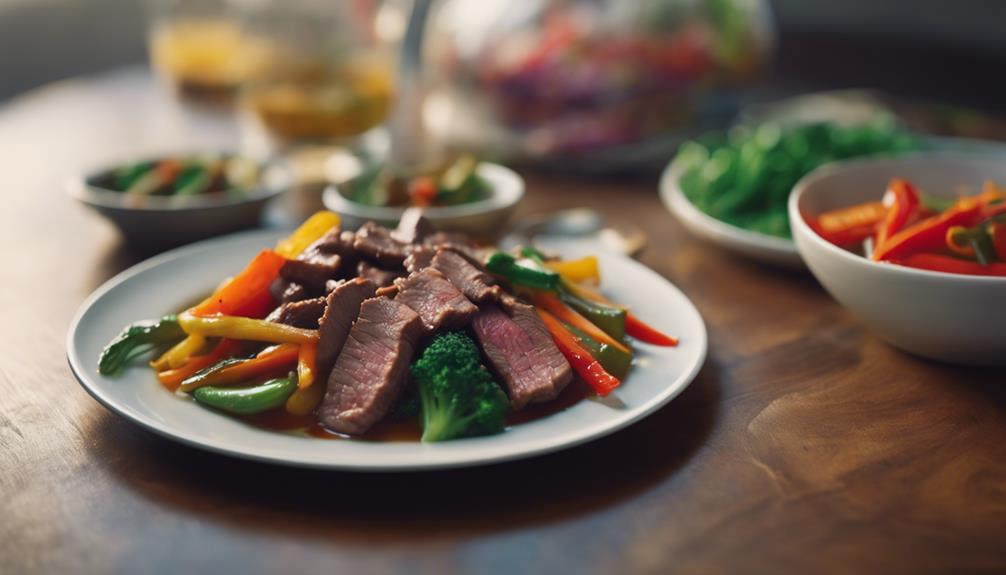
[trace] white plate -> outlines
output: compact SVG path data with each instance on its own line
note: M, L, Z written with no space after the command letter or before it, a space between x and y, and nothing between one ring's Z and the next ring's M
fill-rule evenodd
M660 182L660 195L665 205L692 234L727 250L761 261L777 265L796 268L804 265L793 241L743 229L721 221L706 214L693 205L680 189L679 180L682 170L681 165L671 162L663 172Z
M500 435L434 444L329 440L260 429L194 404L187 396L168 393L142 361L113 379L97 374L97 359L103 346L128 323L162 315L181 308L213 289L220 278L238 272L261 248L274 245L282 232L266 230L223 237L168 252L128 269L103 285L82 305L68 334L68 359L75 376L94 398L111 410L159 434L201 448L245 458L299 466L362 470L413 470L464 466L519 458L554 451L604 436L643 418L671 400L687 386L697 374L706 356L707 338L703 321L694 306L680 291L657 274L631 259L599 253L605 291L618 301L625 303L657 328L679 337L682 343L674 349L639 344L635 366L621 387L604 401L589 399L553 415L509 428Z

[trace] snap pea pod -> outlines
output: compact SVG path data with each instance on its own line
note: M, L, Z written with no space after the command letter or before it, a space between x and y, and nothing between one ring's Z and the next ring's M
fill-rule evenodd
M185 333L181 328L175 315L168 315L154 321L148 320L134 323L128 326L102 350L98 363L99 374L107 375L114 374L123 368L127 362L138 355L155 347L174 343L185 337Z
M506 252L496 252L491 256L486 264L486 268L491 272L503 277L512 283L532 288L553 291L557 289L560 283L560 276L556 273L549 270L537 269L521 265L517 262L516 258Z
M265 412L282 406L296 389L296 378L292 375L282 378L272 379L256 386L244 388L222 387L215 387L209 386L199 388L192 394L196 401L204 405L226 412L242 415L249 415Z

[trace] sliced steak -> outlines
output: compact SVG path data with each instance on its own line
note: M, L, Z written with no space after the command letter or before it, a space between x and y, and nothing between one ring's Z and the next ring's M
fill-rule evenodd
M324 291L328 280L334 279L356 259L355 251L352 246L355 240L353 232L344 232L334 228L303 250L295 259L289 260L281 267L280 275L289 281L302 284L309 290L320 292Z
M318 324L319 338L316 361L319 377L327 377L344 345L353 323L357 318L363 301L374 296L376 286L367 279L357 278L348 282L344 282L334 289L326 298L327 305Z
M306 329L318 329L319 325L319 321L326 309L326 299L321 297L292 302L285 303L278 308L275 319L272 321Z
M310 298L308 292L304 286L290 281L280 277L273 281L270 287L270 291L274 299L282 303L297 301Z
M386 270L379 268L365 261L360 261L357 266L357 275L372 281L379 287L386 287L391 285L395 279L401 276L400 272Z
M395 283L399 291L394 300L407 305L419 315L428 334L441 329L456 329L466 326L478 310L443 274L432 268L427 268L402 279L398 279Z
M433 227L429 220L424 217L424 208L410 207L404 211L398 225L397 229L390 234L395 239L406 244L419 243L427 236L434 232Z
M482 303L499 300L502 291L499 286L493 285L494 281L489 274L472 265L466 258L451 250L439 250L431 262L432 267L440 272L445 276L468 298L477 303Z
M402 267L404 260L408 254L408 245L393 238L389 230L373 222L367 222L357 231L353 244L354 250L363 256L382 265L386 268L395 268Z
M409 366L423 331L422 322L417 314L406 305L386 298L372 298L362 303L359 316L352 329L329 377L326 394L318 411L318 417L325 427L333 431L353 435L361 435L386 415L405 387Z
M430 266L434 256L436 255L436 249L428 246L418 245L412 247L411 251L404 261L405 269L410 273L416 272Z
M543 323L531 306L512 301L510 314L491 304L483 305L472 322L473 329L490 364L502 381L510 399L513 409L518 410L532 402L545 402L555 399L572 379L572 369L555 344Z
M437 232L426 237L423 243L428 246L440 249L452 250L461 255L473 265L480 269L484 269L484 265L482 259L479 255L479 248L472 243L468 237L463 234L444 232Z

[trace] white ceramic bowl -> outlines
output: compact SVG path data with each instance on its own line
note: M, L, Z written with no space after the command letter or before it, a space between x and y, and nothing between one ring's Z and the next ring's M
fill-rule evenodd
M897 347L918 355L947 362L972 365L1006 365L1006 278L969 276L913 269L893 264L874 262L830 244L812 230L803 218L837 208L881 198L889 179L896 177L908 179L926 193L936 196L953 197L962 186L968 186L976 194L984 180L1006 181L1006 159L1001 155L925 153L893 158L864 159L828 165L813 172L800 181L789 198L790 224L798 251L816 278L837 300L860 318L876 335Z
M462 205L426 208L424 214L438 231L459 232L482 237L495 236L507 222L524 195L525 187L523 179L514 171L501 165L481 161L476 172L489 185L490 193L486 199ZM345 228L355 229L367 221L373 221L389 227L395 227L406 207L369 206L348 200L339 191L335 185L331 185L323 192L323 202L326 208L340 215Z
M68 194L112 222L130 242L143 247L162 249L259 226L266 206L273 199L286 192L292 184L292 174L288 167L279 163L263 165L261 184L240 197L225 196L221 197L194 196L188 197L158 196L144 197L142 203L131 202L125 194L102 187L99 182L111 168L96 171L86 176L72 180L67 185Z
M693 205L684 194L679 185L679 180L683 169L679 163L671 162L663 172L660 183L660 195L665 205L677 218L687 230L697 237L730 251L753 259L784 267L801 268L803 263L792 241L788 239L768 235L743 229L721 221L706 214Z

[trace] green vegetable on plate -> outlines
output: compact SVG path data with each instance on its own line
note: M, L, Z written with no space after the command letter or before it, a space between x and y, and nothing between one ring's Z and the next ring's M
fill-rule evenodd
M297 388L297 380L292 374L286 377L273 379L254 386L241 388L208 386L196 389L193 396L198 403L226 412L242 415L248 415L262 413L282 406Z
M175 315L167 315L156 321L142 321L134 323L128 326L102 350L98 364L99 373L106 375L114 374L122 369L126 363L135 357L154 348L171 344L181 340L185 335L179 324Z

